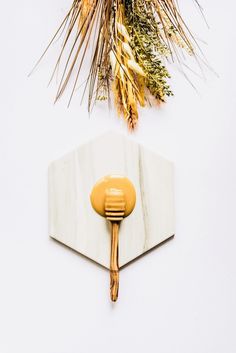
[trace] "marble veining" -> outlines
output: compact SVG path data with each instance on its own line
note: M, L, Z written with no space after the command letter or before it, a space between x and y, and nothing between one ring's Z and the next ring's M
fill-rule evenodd
M94 184L102 177L109 174L120 174L129 178L135 186L137 197L136 206L132 214L123 221L120 228L119 263L121 267L165 240L174 235L174 198L173 175L173 163L120 134L109 132L85 144L58 160L51 163L49 167L49 235L59 241L109 269L110 255L110 232L109 225L104 218L99 216L93 209L90 203L90 193Z

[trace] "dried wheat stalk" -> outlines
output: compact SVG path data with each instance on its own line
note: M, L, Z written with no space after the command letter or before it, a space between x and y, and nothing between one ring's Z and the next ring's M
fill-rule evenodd
M88 108L90 112L96 100L104 100L110 97L111 90L118 113L123 116L132 131L138 122L138 105L145 106L151 95L158 104L165 101L167 96L171 96L172 92L167 82L170 77L164 63L167 57L181 61L180 50L186 50L190 55L194 55L197 44L187 27L179 11L176 0L74 0L72 6L45 52L63 30L67 29L53 74L54 75L62 61L64 66L60 79L56 96L56 101L62 96L70 80L74 80L70 101L75 92L85 59L91 54L91 65L85 87L88 91ZM64 55L70 47L68 56L63 60ZM92 49L87 50L92 42Z

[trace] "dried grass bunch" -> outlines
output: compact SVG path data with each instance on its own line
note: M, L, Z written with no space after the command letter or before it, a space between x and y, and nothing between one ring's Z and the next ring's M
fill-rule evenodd
M130 129L134 129L138 120L138 105L143 106L150 101L160 103L165 102L167 96L171 96L172 92L167 82L170 77L165 65L166 59L180 60L180 50L186 50L190 55L194 55L194 47L196 43L180 14L176 0L74 0L70 9L45 52L65 29L65 33L60 53L54 71L54 75L63 58L63 53L68 52L61 76L56 97L57 101L65 90L70 79L74 79L70 101L75 91L84 61L91 57L91 64L85 84L85 90L88 90L88 110L90 111L97 100L109 100L112 91L114 97L114 101L119 115L123 116Z

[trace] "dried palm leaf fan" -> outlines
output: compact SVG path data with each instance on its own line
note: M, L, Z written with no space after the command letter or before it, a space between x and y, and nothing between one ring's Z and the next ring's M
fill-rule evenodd
M74 0L71 8L43 55L64 29L66 30L61 49L54 71L54 75L66 51L68 56L59 83L56 100L60 98L70 80L74 80L70 100L75 92L82 67L87 57L91 57L91 64L85 86L85 90L88 89L88 108L90 112L96 100L109 99L112 90L116 107L119 115L123 116L131 130L135 128L138 120L138 106L145 106L152 96L157 103L165 102L166 96L171 96L172 92L167 82L169 74L163 62L168 58L180 60L178 53L180 48L186 50L190 55L194 55L194 39L181 17L177 4L177 0Z

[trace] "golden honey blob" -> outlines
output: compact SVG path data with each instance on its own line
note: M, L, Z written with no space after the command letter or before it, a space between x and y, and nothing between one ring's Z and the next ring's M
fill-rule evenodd
M105 206L106 196L109 190L117 190L117 192L121 191L124 196L125 204L125 208L124 217L129 216L133 210L135 206L136 200L136 194L134 186L130 180L126 177L119 175L107 175L98 181L94 186L91 193L90 198L92 206L97 213L105 218Z

